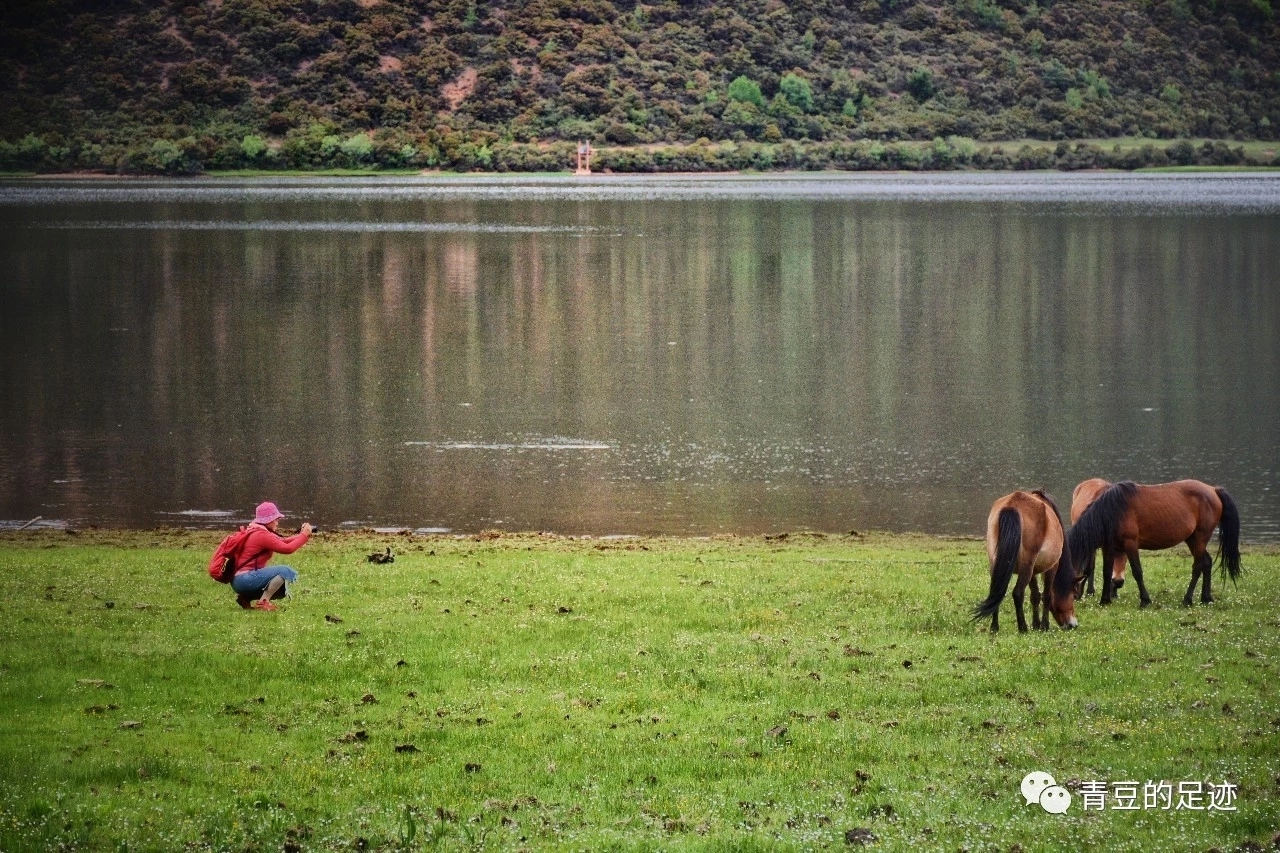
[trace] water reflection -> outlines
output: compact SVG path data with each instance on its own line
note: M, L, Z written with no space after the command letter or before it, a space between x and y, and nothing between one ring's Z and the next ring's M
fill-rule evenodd
M1280 180L988 175L934 179L897 176L878 181L740 180L511 181L207 184L20 185L0 188L0 355L0 518L115 524L224 524L267 496L325 525L364 524L464 530L493 527L603 533L889 529L978 534L991 499L1018 486L1044 486L1065 502L1074 483L1092 475L1155 482L1189 475L1228 487L1241 505L1246 540L1280 540L1277 476Z

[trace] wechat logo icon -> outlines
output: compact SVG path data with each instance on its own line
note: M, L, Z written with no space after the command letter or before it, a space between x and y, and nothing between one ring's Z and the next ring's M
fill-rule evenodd
M1021 782L1020 790L1025 800L1025 806L1038 802L1045 811L1054 814L1063 814L1070 808L1071 794L1063 787L1058 785L1052 775L1041 771L1034 771L1026 775Z

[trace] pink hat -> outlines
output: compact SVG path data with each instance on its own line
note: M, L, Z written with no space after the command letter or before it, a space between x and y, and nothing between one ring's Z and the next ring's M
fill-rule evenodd
M271 502L263 502L257 506L254 522L260 524L265 525L283 517L275 504Z

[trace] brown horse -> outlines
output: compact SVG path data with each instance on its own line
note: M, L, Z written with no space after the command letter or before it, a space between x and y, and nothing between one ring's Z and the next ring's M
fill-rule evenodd
M1070 522L1074 525L1084 511L1111 483L1101 478L1091 478L1080 483L1073 491L1070 513ZM1087 568L1079 563L1074 563L1077 573L1077 599L1083 594L1093 595L1094 589L1095 553L1090 552ZM1121 567L1121 577L1113 580L1116 590L1123 585L1123 567ZM1087 589L1080 589L1082 583L1087 584Z
M1067 540L1073 564L1083 568L1087 562L1091 590L1094 551L1103 549L1103 587L1100 603L1107 604L1115 598L1115 589L1123 584L1126 557L1140 591L1140 608L1151 603L1144 582L1138 550L1163 550L1185 541L1193 556L1192 579L1182 602L1189 607L1196 584L1203 577L1201 602L1211 603L1211 571L1214 560L1208 553L1208 543L1215 528L1219 529L1220 559L1234 582L1241 572L1239 544L1240 520L1235 502L1225 490L1192 479L1150 486L1124 482L1113 484L1095 479L1082 482L1073 493L1072 516L1073 524Z
M991 618L991 632L998 632L998 612L1012 576L1016 573L1018 577L1014 590L1014 600L1020 633L1028 630L1023 609L1025 588L1030 583L1032 590L1033 628L1048 631L1050 611L1060 627L1069 630L1077 626L1073 591L1075 580L1068 551L1064 548L1064 533L1058 509L1052 499L1040 489L1030 492L1018 491L998 499L992 506L987 522L986 543L990 566L990 585L988 597L973 609L974 621L987 617ZM1042 573L1045 577L1045 590L1042 599L1036 577Z

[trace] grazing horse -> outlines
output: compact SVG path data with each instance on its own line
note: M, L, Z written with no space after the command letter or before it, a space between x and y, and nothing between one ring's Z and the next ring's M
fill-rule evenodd
M1087 561L1092 575L1093 552L1100 548L1103 552L1103 589L1099 603L1108 604L1115 598L1114 590L1122 584L1126 557L1140 591L1140 608L1151 603L1143 578L1138 550L1161 550L1186 542L1193 556L1192 577L1182 603L1190 607L1196 583L1203 577L1201 603L1212 603L1211 586L1212 557L1208 552L1208 543L1215 528L1219 529L1220 559L1234 582L1241 572L1239 543L1240 521L1236 503L1226 491L1192 479L1157 485L1139 485L1128 481L1109 485L1105 481L1089 480L1077 487L1072 503L1073 524L1066 543L1074 565L1083 567Z
M1080 483L1073 491L1070 513L1070 522L1074 525L1085 510L1111 483L1101 478L1091 478ZM1095 552L1091 552L1088 559L1087 568L1078 562L1074 564L1077 574L1077 600L1083 594L1093 595L1094 588ZM1122 575L1118 580L1113 578L1114 588L1119 589L1123 584L1123 568ZM1081 590L1079 585L1083 582L1087 584L1087 589Z
M1033 627L1039 630L1049 630L1049 612L1061 627L1068 630L1077 627L1073 592L1075 580L1068 551L1064 547L1064 533L1058 509L1052 499L1040 489L1031 492L1017 491L994 502L987 521L986 544L990 565L990 585L988 597L974 608L973 620L991 617L991 632L998 632L998 612L1013 574L1019 576L1014 589L1015 608L1020 632L1028 631L1023 609L1025 588L1030 584L1032 589ZM1045 590L1042 599L1036 578L1040 574L1045 575Z

